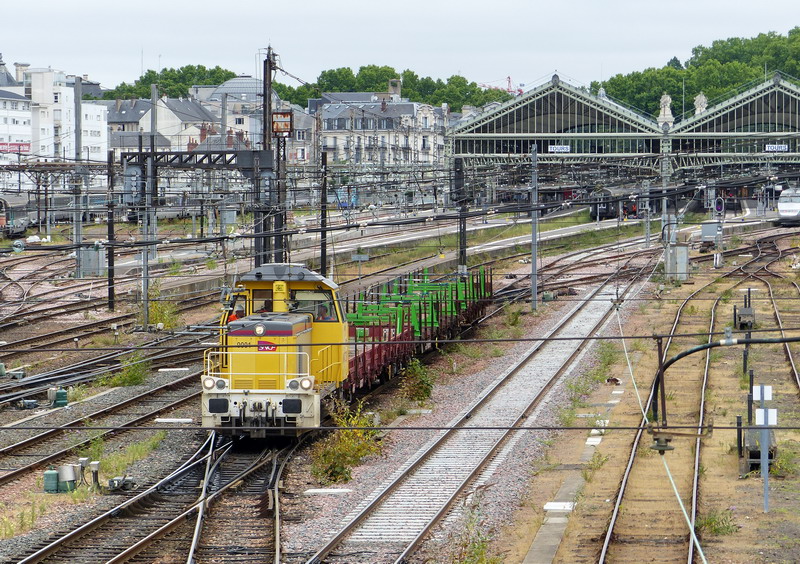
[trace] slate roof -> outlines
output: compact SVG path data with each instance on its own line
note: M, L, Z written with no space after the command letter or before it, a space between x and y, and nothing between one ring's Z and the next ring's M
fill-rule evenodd
M193 100L182 98L177 99L169 97L166 101L166 106L184 122L217 122L220 120L207 110L199 103Z
M2 58L2 53L0 53L0 87L15 86L19 86L22 84L15 80L14 76L8 71L4 62Z
M366 103L373 102L376 95L374 92L328 92L322 94L322 104L328 104L340 102L357 102Z
M362 109L364 113L364 117L375 119L386 118L397 118L406 115L415 115L416 111L416 103L411 102L387 103L385 109L382 108L382 103L378 102L370 103L336 103L325 105L322 110L322 119L348 118L352 116L357 117L361 117Z
M141 119L151 108L151 101L144 99L135 99L133 100L120 100L117 108L117 100L103 100L93 101L93 103L102 104L108 108L107 123L138 123ZM165 102L167 108L177 115L183 122L198 123L202 122L215 123L220 120L196 101L188 99L167 98Z
M100 100L93 102L106 106L108 110L108 114L107 119L108 123L138 123L145 114L149 111L151 104L149 100L133 99L135 100L120 100L118 109L116 100Z
M22 95L12 92L4 90L0 90L0 98L8 100L19 100L30 101L30 99Z
M136 148L138 151L139 139L139 132L133 131L111 131L109 141L111 148L125 149ZM161 134L156 133L155 144L157 148L171 148L169 140ZM142 135L143 147L147 150L150 146L150 136L147 132Z

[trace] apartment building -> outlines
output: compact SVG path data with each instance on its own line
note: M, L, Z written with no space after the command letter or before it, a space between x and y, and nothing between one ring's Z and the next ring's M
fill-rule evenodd
M98 160L105 160L108 144L106 110L104 106L88 101L82 101L80 105L81 123L80 148L75 147L77 142L76 127L77 122L74 85L75 77L49 68L30 68L26 63L15 63L17 84L6 89L31 101L31 155L39 159L73 159L79 155L81 159Z
M444 157L444 132L448 122L448 106L444 103L441 108L400 98L400 79L390 81L388 92L369 93L359 92L347 92L325 93L322 98L310 101L309 107L320 114L321 129L320 133L322 149L328 152L329 158L336 163L387 165L432 165L441 163Z

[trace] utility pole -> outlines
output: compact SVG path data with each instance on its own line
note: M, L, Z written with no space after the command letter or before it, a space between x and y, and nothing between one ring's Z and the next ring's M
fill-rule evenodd
M667 208L667 200L668 179L670 175L670 167L669 158L671 150L668 132L670 126L665 122L662 127L663 134L661 142L661 174L662 196L661 200L662 212L661 216L662 218L661 228L662 242L665 247L665 253L664 257L665 265L665 275L668 280L671 280L674 273L672 269L673 260L671 256L671 245L672 231L675 227L670 227L671 223Z
M107 197L107 204L108 208L107 217L107 274L108 286L107 290L108 302L108 308L112 313L115 309L115 291L114 284L115 270L114 243L115 239L114 224L114 203L113 196L114 174L113 163L114 155L113 150L109 150L107 157L107 182L108 186Z
M538 161L537 146L534 142L531 152L531 190L530 194L531 206L531 308L534 313L537 309L538 281L537 263L538 261L538 217L539 213L538 209Z
M263 214L261 198L262 182L260 171L260 164L259 151L254 151L253 172L254 191L253 198L254 220L254 267L257 268L261 266L263 262L263 251L264 247L263 232ZM201 224L201 238L202 236L202 226ZM201 210L203 205L201 201Z
M147 164L147 178L145 187L144 210L142 214L142 232L144 243L142 250L142 287L143 309L143 325L146 331L149 321L149 309L150 305L149 290L149 265L151 258L150 245L156 236L153 224L155 220L154 206L154 197L157 193L155 158L155 139L157 128L157 112L158 94L157 85L151 84L151 91L150 150Z
M262 141L264 150L268 152L272 152L272 138L273 134L272 127L272 76L274 65L272 46L268 46L267 53L264 63L263 98L264 98L263 113ZM262 224L261 233L269 232L273 232L273 224L275 180L273 178L267 186L263 186L262 189L266 188L268 192L267 202L269 204L266 216L262 213L261 220ZM262 245L264 246L263 251L266 257L272 256L273 242L272 237L264 237Z
M327 276L327 151L321 151L321 171L322 175L320 195L320 226L321 230L320 247L320 271L323 276Z
M666 195L668 188L668 181L670 174L670 166L669 162L670 148L670 141L668 133L669 125L665 123L663 125L663 134L661 142L661 175L662 195L661 202L662 232L662 236L665 236L668 241L670 236L664 232L669 220L667 208L667 199Z
M466 223L467 204L466 200L464 170L462 158L455 158L454 163L454 183L453 190L460 200L459 217L459 248L458 271L460 275L466 275L467 269L467 246Z
M286 257L287 247L284 232L286 221L286 175L285 171L286 161L286 139L280 136L276 141L277 157L276 176L274 190L276 198L275 204L273 208L275 210L274 219L274 255L273 262L278 263L286 262Z
M82 199L82 184L85 178L80 170L76 170L76 174L73 178L74 225L73 242L75 247L76 263L75 278L80 278L83 276L82 263L82 222L83 218ZM82 113L81 109L82 89L82 79L76 76L74 86L75 137L75 158L76 164L82 160Z

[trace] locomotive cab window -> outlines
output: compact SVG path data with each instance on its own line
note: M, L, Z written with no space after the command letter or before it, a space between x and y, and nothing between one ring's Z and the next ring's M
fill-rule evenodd
M273 291L270 289L254 289L252 292L252 311L256 313L273 312Z
M335 322L339 320L333 300L331 291L297 290L291 293L292 302L291 306L292 311L311 314L315 321Z
M242 296L238 295L234 295L231 301L230 306L230 310L228 314L227 322L229 323L236 320L241 319L246 316L245 309L245 300Z

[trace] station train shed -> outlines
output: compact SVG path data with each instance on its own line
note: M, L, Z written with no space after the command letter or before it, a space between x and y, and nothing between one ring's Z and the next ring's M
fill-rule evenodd
M722 167L775 169L800 163L800 89L790 77L776 72L771 79L745 85L734 95L724 100L708 102L702 94L696 96L692 109L673 118L670 97L665 94L661 100L661 112L656 120L610 99L602 89L596 94L572 85L553 75L551 80L485 112L457 123L447 131L451 156L462 160L466 170L514 168L531 163L531 152L535 143L540 174L558 176L558 171L582 169L592 171L618 169L626 175L643 176L702 175L706 169L716 173Z

